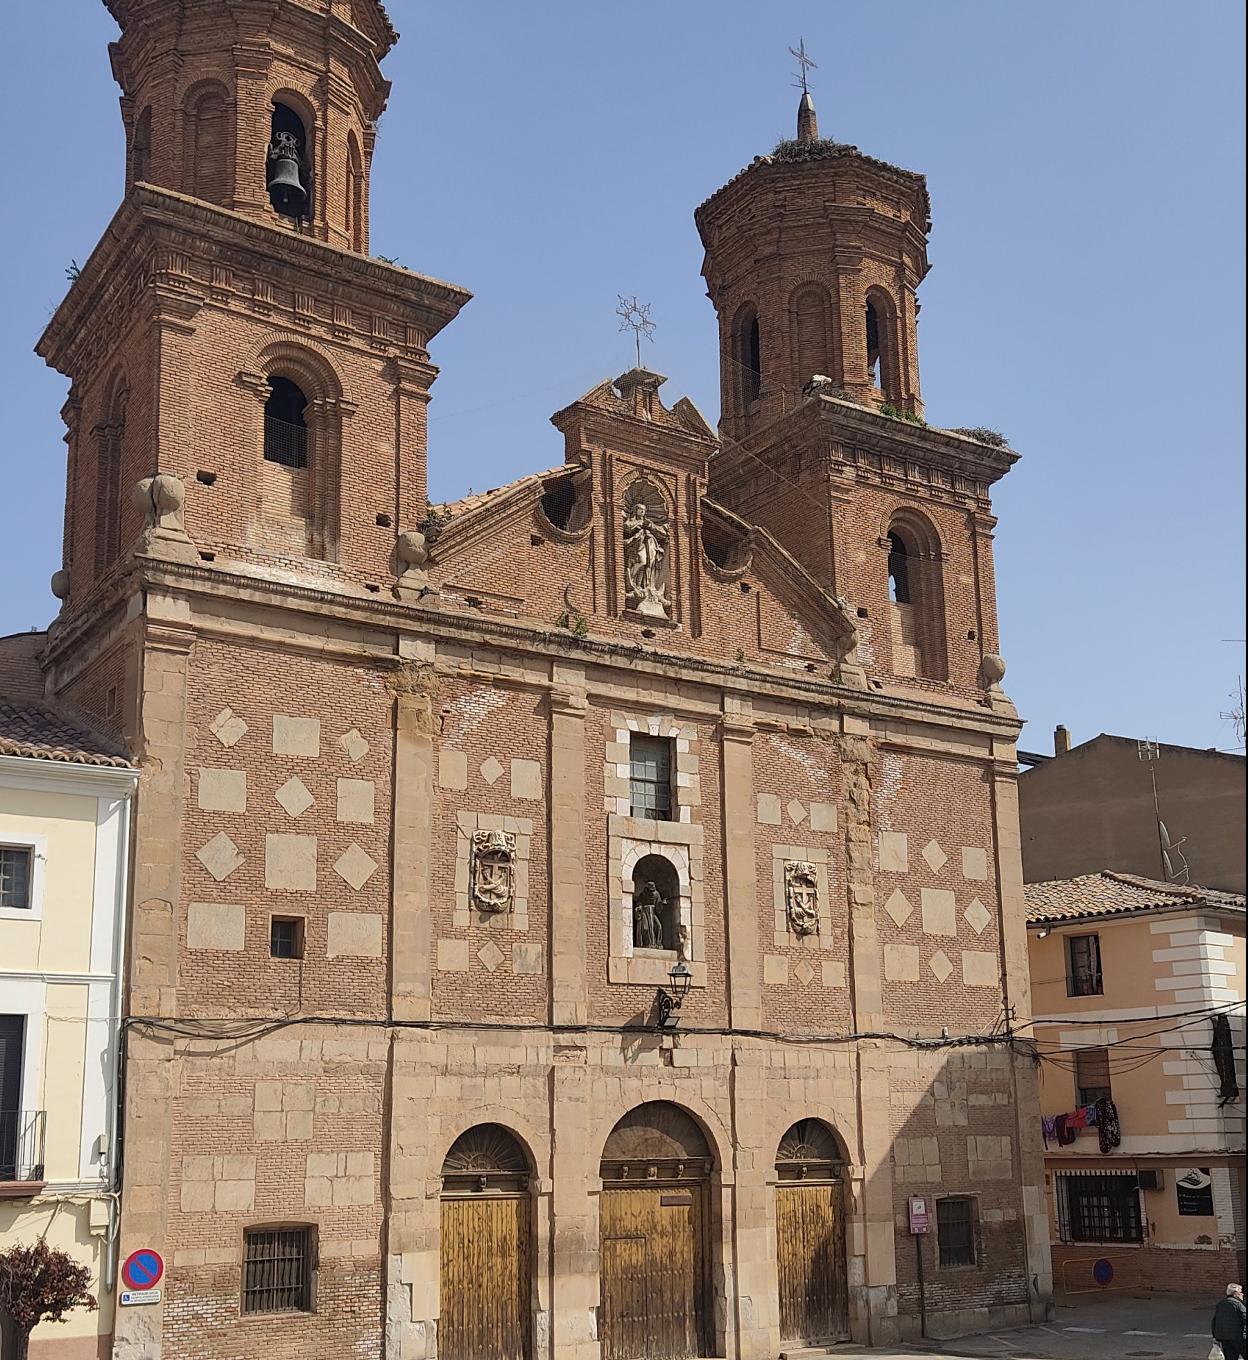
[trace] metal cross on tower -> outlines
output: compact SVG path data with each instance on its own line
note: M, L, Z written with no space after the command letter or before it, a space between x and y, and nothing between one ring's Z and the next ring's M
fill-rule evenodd
M628 299L618 294L618 304L615 314L621 318L620 332L629 329L634 330L636 350L637 367L641 369L641 340L643 336L652 343L655 324L650 318L651 304L642 304L635 296Z
M799 67L794 85L802 90L803 94L809 94L807 74L809 70L817 69L817 65L804 50L804 38L799 38L799 47L795 49L790 46L789 50L799 63Z

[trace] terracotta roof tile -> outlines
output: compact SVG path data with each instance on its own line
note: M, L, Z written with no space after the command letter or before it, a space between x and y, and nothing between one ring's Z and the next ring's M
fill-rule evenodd
M14 756L72 763L131 768L133 763L125 756L123 745L115 739L94 731L41 704L22 703L0 699L0 755Z
M547 479L560 473L576 470L563 463L557 467L539 472L527 474L513 481L480 493L470 493L466 496L454 501L431 505L430 509L439 516L445 518L453 518L477 509L486 504L529 483L536 485Z
M1126 874L1103 871L1066 879L1027 884L1025 890L1027 919L1029 923L1049 922L1125 914L1187 906L1244 912L1245 896L1200 887L1179 885Z

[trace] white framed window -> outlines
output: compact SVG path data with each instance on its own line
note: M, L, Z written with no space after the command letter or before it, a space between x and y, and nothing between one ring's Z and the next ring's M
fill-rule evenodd
M23 834L8 834L0 825L0 920L42 921L44 869L46 860L46 837Z

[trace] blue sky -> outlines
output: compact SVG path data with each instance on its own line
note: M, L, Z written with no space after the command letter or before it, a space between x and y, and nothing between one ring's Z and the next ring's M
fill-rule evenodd
M659 329L644 361L670 376L668 400L687 392L713 421L718 414L715 319L703 289L693 207L755 156L792 132L796 100L787 48L802 36L819 65L811 78L823 133L928 176L933 201L932 272L921 290L920 374L931 422L1002 429L1025 457L998 488L997 568L1006 685L1029 723L1022 745L1045 750L1058 721L1080 742L1102 730L1225 749L1236 740L1219 716L1245 663L1243 594L1243 10L1231 0L1104 0L1026 5L995 0L899 0L748 3L738 0L531 1L391 0L402 41L385 64L395 88L374 159L372 250L470 288L476 296L433 349L442 371L431 408L431 491L436 498L483 489L562 458L548 415L630 362L630 340L617 332L617 293L649 299ZM6 13L9 203L0 223L5 271L0 363L6 412L2 459L8 530L0 540L0 634L46 623L55 611L46 580L59 564L64 461L59 414L66 386L30 349L65 288L65 267L88 256L121 194L124 142L105 48L116 29L97 0L44 0Z

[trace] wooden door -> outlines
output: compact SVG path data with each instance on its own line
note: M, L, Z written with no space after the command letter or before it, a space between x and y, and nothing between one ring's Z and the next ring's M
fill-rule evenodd
M600 1198L601 1240L599 1331L603 1360L677 1360L700 1355L704 1318L702 1234L702 1188L697 1186L669 1186L661 1188L606 1189Z
M477 1197L443 1198L441 1208L441 1306L438 1336L439 1360L529 1360L531 1304L529 1250L529 1199L523 1196L481 1195Z
M848 1331L848 1304L844 1242L844 1226L840 1185L836 1183L781 1185L777 1188L777 1236L781 1340L820 1342L846 1338Z

